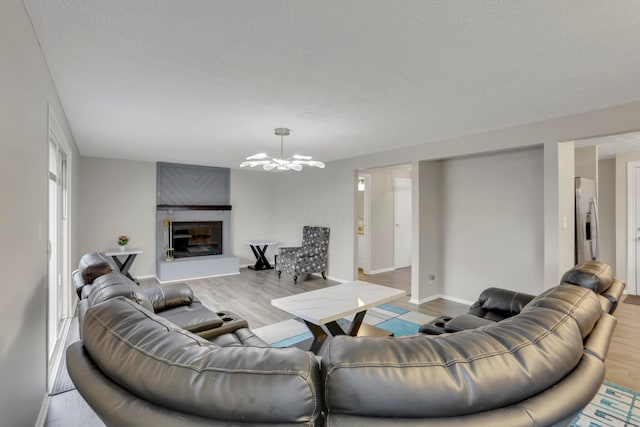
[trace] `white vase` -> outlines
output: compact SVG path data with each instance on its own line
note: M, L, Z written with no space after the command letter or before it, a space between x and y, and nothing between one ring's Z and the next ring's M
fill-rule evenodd
M126 245L121 245L119 246L120 250L121 251L125 251L126 249Z

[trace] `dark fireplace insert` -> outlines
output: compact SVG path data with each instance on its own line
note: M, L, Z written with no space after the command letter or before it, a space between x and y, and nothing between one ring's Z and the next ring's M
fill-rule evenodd
M174 258L180 258L213 255L219 255L223 253L222 238L222 221L210 221L208 222L198 221L192 222L173 222L172 240L174 251Z

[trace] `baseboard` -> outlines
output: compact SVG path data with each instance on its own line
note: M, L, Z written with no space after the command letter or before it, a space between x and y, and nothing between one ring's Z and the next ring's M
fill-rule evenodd
M417 300L412 297L409 299L409 303L419 305L441 298L445 298L441 295L437 294L438 295L435 295L424 298Z
M409 303L418 305L422 304L438 299L443 299L454 302L470 306L474 303L471 301L455 297L453 297L441 294L437 294L432 296L431 296L417 300L413 298L410 298Z
M442 295L441 298L454 302L466 305L471 305L475 302L473 301L455 297L448 296L446 295Z
M135 275L134 278L137 279L141 280L148 279L153 279L157 277L153 274L148 274L150 275Z
M46 421L51 400L50 394L46 393L43 400L38 416L38 417L34 425L36 427L43 427Z
M383 273L395 271L396 270L392 267L388 267L390 268L386 268L375 270L371 270L367 273L364 274L371 275Z
M233 273L229 273L216 275L212 276L208 276L192 277L172 280L162 281L156 276L151 276L160 284L165 284L183 282L189 280L194 280L219 277L227 276L240 275L240 272L235 272Z

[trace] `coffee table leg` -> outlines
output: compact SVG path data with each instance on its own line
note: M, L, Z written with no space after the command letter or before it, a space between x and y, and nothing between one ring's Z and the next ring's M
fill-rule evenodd
M357 336L359 330L365 316L367 310L363 310L365 311L358 312L355 316L349 327L349 331L345 331L336 321L329 322L324 326L328 329L332 336L343 335Z
M348 335L353 336L357 336L358 332L363 321L366 313L366 309L365 311L357 312L350 326L350 328L348 332Z
M314 337L314 339L310 346L309 350L315 354L318 354L323 345L328 337L327 333L319 326L309 322L305 320L305 323L312 333Z

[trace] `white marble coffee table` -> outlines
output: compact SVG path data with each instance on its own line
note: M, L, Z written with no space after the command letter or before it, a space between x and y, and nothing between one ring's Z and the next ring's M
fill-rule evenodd
M329 335L345 335L358 336L361 329L366 328L368 334L379 335L391 335L388 332L372 326L362 324L367 309L406 296L406 292L402 290L360 281L356 281L272 300L270 304L303 319L314 336L314 340L311 346L311 351L318 352ZM347 330L343 329L337 322L340 318L355 314L354 318Z

